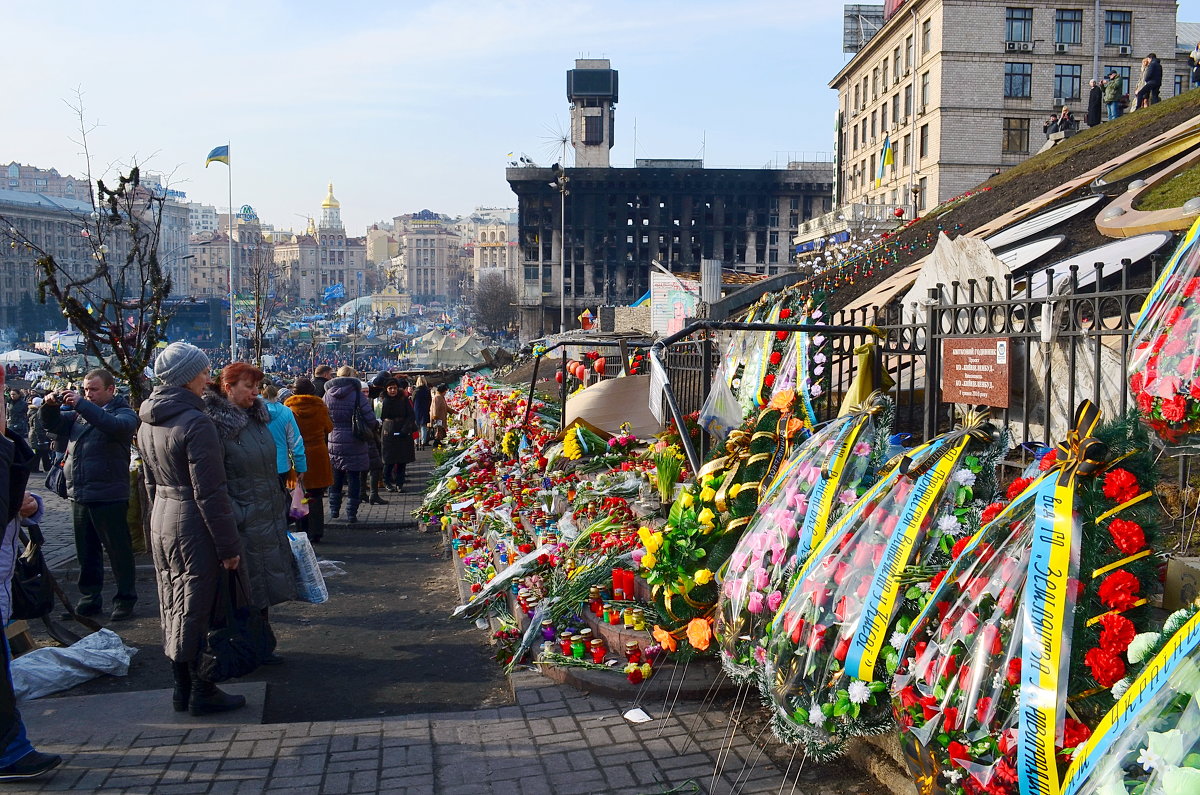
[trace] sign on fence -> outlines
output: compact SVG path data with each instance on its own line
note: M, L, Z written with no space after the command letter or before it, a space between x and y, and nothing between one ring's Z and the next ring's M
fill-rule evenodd
M1010 340L1006 338L955 338L943 340L941 383L942 398L943 402L982 405L1001 408L1009 407L1010 385Z
M651 332L663 336L677 332L683 328L688 317L694 316L697 305L700 299L700 282L683 281L670 275L651 271L650 275L651 297Z

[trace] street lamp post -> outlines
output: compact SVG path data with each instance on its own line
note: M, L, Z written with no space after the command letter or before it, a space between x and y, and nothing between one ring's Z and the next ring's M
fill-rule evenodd
M560 193L560 240L559 249L560 271L559 289L560 305L560 332L566 332L567 316L565 297L566 273L565 242L565 198L569 192L567 186L570 180L565 174L565 170L561 165L556 164L557 175L554 182L549 183L550 187L557 189Z

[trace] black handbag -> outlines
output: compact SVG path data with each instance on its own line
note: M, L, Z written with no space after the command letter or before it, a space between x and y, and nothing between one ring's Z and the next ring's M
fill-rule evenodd
M218 595L211 626L205 638L196 671L200 679L215 683L245 676L252 672L274 651L275 639L260 612L251 602L243 578L222 568L218 588Z
M68 497L67 481L65 474L65 465L66 455L63 453L56 453L53 461L51 464L45 480L45 487L49 491L64 499Z
M55 596L53 578L49 571L42 552L44 540L40 527L31 524L27 538L23 530L19 531L23 548L16 558L11 585L11 603L10 618L28 620L42 618L52 612Z
M371 440L374 436L372 431L362 419L360 408L361 404L361 395L356 401L352 411L351 420L351 427L353 436L358 440L367 441Z

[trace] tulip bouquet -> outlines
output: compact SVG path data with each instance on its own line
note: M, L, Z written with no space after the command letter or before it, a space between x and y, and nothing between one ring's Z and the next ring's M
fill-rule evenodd
M1034 790L1057 791L1059 777L1121 691L1128 688L1127 669L1134 659L1133 644L1147 620L1144 595L1155 568L1148 541L1155 525L1155 509L1146 496L1153 483L1153 463L1145 452L1146 434L1133 416L1098 427L1098 415L1087 403L1078 411L1070 441L1042 457L1036 480L1020 479L1009 489L1010 504L989 510L991 521L956 550L950 570L932 581L921 613L894 642L904 652L892 685L893 703L911 771L933 791L961 795L1005 795Z
M792 573L806 560L813 544L821 542L829 525L862 495L877 467L889 433L892 405L887 399L877 395L867 410L834 420L798 446L774 482L768 486L757 512L724 569L715 630L721 645L721 661L728 674L741 681L747 680L766 662L765 629L782 603Z
M1007 446L981 415L969 415L963 429L935 439L914 451L901 465L882 477L835 523L798 572L768 631L764 682L777 734L786 741L802 743L811 757L828 758L839 753L846 738L885 731L894 726L886 685L898 662L897 624L918 611L908 592L921 588L908 573L913 566L922 578L949 564L948 550L977 526L980 509L993 488L994 467Z

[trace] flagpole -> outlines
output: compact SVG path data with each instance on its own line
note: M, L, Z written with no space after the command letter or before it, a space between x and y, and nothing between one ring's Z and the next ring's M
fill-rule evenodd
M234 275L234 254L233 237L236 224L232 196L232 166L231 157L227 157L229 209L228 248L228 266L229 292L228 296L230 319L230 363L237 360L237 345L236 341ZM227 142L227 156L231 145Z

